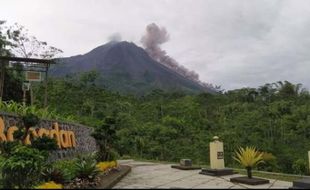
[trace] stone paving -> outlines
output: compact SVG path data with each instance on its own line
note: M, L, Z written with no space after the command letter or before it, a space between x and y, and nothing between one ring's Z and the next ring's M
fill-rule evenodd
M227 176L219 177L215 177L204 175L199 174L199 170L180 170L171 168L171 164L160 164L148 162L141 162L130 160L122 160L118 162L121 164L128 165L132 167L132 171L117 184L113 188L118 189L124 188L127 189L145 189L149 188L156 189L180 189L184 188L189 189L189 188L194 189L249 189L253 188L256 189L287 189L292 186L292 182L288 182L270 179L270 184L251 186L252 185L236 184L231 182L228 180L232 177L242 176L238 174Z

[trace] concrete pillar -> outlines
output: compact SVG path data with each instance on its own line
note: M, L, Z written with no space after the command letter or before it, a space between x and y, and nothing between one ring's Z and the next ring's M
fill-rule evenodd
M210 165L211 169L223 169L225 168L224 161L224 156L223 143L219 141L219 137L215 136L213 138L214 141L212 142L210 142Z

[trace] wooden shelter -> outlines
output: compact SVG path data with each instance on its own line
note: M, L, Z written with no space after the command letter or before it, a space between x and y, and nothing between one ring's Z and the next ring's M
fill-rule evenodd
M7 69L11 69L16 70L16 68L12 67L10 67L10 65L17 64L21 64L22 66L22 71L33 71L43 73L45 74L45 78L44 82L45 84L44 103L44 107L48 106L47 105L47 92L48 72L50 65L55 64L55 60L53 59L44 59L28 58L16 57L0 56L0 97L2 100L5 80L5 70Z

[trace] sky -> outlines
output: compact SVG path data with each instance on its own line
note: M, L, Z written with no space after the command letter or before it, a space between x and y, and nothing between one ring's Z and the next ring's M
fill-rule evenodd
M118 34L122 39L142 46L140 41L148 24L153 23L165 28L169 34L170 40L161 46L167 53L185 67L198 73L202 81L218 85L227 90L245 87L257 87L269 83L287 80L293 83L301 83L310 90L310 52L310 1L306 0L0 0L0 20L6 20L8 25L16 22L28 29L30 34L51 45L64 50L63 57L86 53L96 47L108 42L112 35Z

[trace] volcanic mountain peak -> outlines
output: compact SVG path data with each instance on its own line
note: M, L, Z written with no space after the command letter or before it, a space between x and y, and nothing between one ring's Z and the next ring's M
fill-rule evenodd
M206 88L201 85L197 82L191 80L181 75L175 71L157 62L150 57L145 50L131 42L124 41L120 42L110 42L98 47L83 55L79 55L60 59L60 63L50 70L53 76L60 77L67 75L67 74L80 73L93 70L97 70L100 74L100 78L98 80L98 84L106 87L110 89L125 93L127 92L137 94L143 94L154 89L160 89L170 91L202 92L214 92L214 90Z

